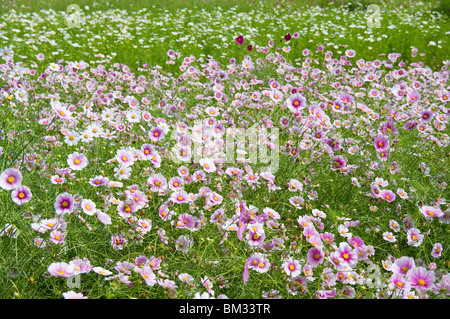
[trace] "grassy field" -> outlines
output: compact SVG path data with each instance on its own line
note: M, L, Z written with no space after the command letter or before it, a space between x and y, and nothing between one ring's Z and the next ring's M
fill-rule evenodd
M450 156L448 124L450 21L448 1L263 1L76 1L81 11L79 22L66 8L74 1L0 1L0 174L0 298L228 298L448 298L450 286L448 181ZM239 128L247 132L255 124L258 132L256 147L266 146L279 159L272 175L262 173L268 163L240 161L234 152L232 161L223 162L226 141L239 148ZM180 146L203 139L202 161L184 160ZM380 26L370 25L370 4L379 5Z

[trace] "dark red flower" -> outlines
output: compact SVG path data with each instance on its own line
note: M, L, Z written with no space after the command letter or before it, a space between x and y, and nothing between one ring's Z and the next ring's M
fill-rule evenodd
M291 40L291 34L287 33L289 34L286 34L284 38L286 40L284 41L288 41L287 42Z
M236 43L239 44L243 44L244 40L244 37L241 35L236 38Z
M248 45L247 49L248 51L252 51L253 46L252 45Z

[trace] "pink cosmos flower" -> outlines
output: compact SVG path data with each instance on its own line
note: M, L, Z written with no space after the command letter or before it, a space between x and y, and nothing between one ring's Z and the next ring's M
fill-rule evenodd
M290 111L294 113L296 113L303 109L307 107L306 100L306 98L301 95L302 94L296 93L288 97L287 101L286 99L286 104Z
M203 159L200 159L199 163L203 168L206 172L211 173L216 171L216 167L214 163L211 159L205 158L201 158Z
M96 204L92 201L88 199L83 199L81 203L81 207L84 213L91 216L95 214L96 210Z
M383 234L383 238L387 241L391 242L395 242L397 241L394 235L390 232L384 232Z
M409 270L407 274L408 279L408 283L410 283L413 288L418 289L422 289L426 290L431 289L435 280L435 276L434 271L430 271L423 267L417 267Z
M403 256L403 257L396 259L392 265L391 268L393 272L403 274L401 275L406 275L409 270L413 268L415 268L415 263L413 258L411 257Z
M420 209L420 213L427 218L436 217L440 217L444 215L443 211L439 208L434 206L422 206Z
M81 170L88 165L88 161L87 157L83 154L82 153L74 152L68 156L67 162L70 168L70 169L78 171Z
M295 277L299 275L301 273L302 269L302 268L299 262L292 257L291 257L287 259L287 260L283 262L282 267L285 273L291 277Z
M442 245L441 243L438 243L434 244L434 245L431 253L432 257L437 258L441 256L442 254Z
M134 157L132 152L124 149L121 149L117 151L115 158L118 162L125 166L131 166L134 162Z
M341 242L337 251L339 257L342 261L342 262L346 264L350 267L354 267L358 263L358 259L356 254L352 247L345 242Z
M409 198L408 197L408 196L406 192L401 188L398 188L397 190L397 194L403 199Z
M53 185L54 184L63 184L66 180L64 176L62 177L58 175L52 175L50 179Z
M415 228L412 228L407 231L408 246L409 245L413 245L411 246L417 247L421 245L423 241L424 236L425 235L421 234L420 230Z
M69 277L73 274L73 270L71 266L67 263L63 262L55 262L50 265L47 270L51 276L58 277L68 278Z
M23 205L31 200L32 196L30 189L26 186L23 186L23 185L13 189L11 193L11 198L13 202L19 205Z
M86 299L88 298L81 293L76 293L76 292L71 290L71 291L66 292L62 293L64 299Z
M307 254L307 260L309 264L313 267L317 267L318 265L323 263L324 258L324 254L322 250L316 247L314 247L310 249Z
M389 203L395 200L396 198L396 197L395 193L390 190L381 190L379 196L380 197L384 199Z
M72 195L68 194L70 193L64 192L66 193L60 194L58 195L55 200L54 206L56 214L60 215L63 214L68 214L72 213L75 208L75 200Z
M22 175L20 171L14 168L8 168L3 171L0 175L0 187L4 189L5 190L11 190L21 185L23 179Z
M112 274L112 272L108 270L101 267L93 267L92 270L96 273L104 276L108 276Z
M89 179L89 184L95 187L98 187L103 186L108 184L109 180L109 178L99 175L98 175L94 177Z
M181 204L190 202L189 201L189 197L187 192L183 190L179 190L181 191L176 191L171 194L171 200L175 203Z
M104 213L99 210L97 210L97 217L100 222L105 225L109 225L112 224L111 218L108 214Z
M156 278L156 276L150 266L147 265L142 268L138 268L141 269L138 271L148 286L153 286L157 283Z
M150 190L153 192L165 191L167 188L167 180L163 175L159 174L154 174L150 176L147 181L150 185Z

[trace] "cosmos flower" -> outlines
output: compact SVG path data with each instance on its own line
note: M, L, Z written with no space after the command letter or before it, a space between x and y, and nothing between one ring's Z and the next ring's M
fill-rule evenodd
M300 264L297 260L292 257L289 258L283 262L282 267L285 273L291 277L295 277L297 276L301 273L302 269L301 265Z
M112 224L111 218L108 214L104 213L99 210L97 210L96 213L97 213L97 217L100 222L105 225L109 225Z
M424 236L425 235L421 234L420 230L415 228L412 228L407 231L407 240L408 245L413 245L411 246L417 247L421 245L423 241Z
M287 106L291 112L296 113L303 109L307 107L306 102L306 98L301 95L302 94L297 93L295 94L293 94L287 98L286 103Z
M324 255L325 256L322 250L318 248L314 247L310 249L307 254L307 260L309 264L313 267L317 267L318 265L323 263L324 259Z
M159 127L153 127L149 132L149 137L153 142L157 142L161 140L164 136L165 134L163 129Z
M176 250L180 251L185 254L189 252L193 245L193 241L192 237L184 235L180 235L176 241L175 242L175 246Z
M384 199L389 203L395 200L396 198L396 197L395 193L389 190L381 190L379 196L380 197Z
M392 220L390 220L389 225L390 228L396 232L399 232L401 230L400 226L396 221Z
M73 212L75 208L75 200L72 195L68 194L70 193L64 192L66 193L60 194L55 198L54 208L57 215L68 214L69 214Z
M434 271L430 271L423 267L417 267L409 270L407 274L408 280L408 282L413 288L418 289L428 290L428 289L432 288L433 284L435 280L435 276Z
M409 270L415 268L415 263L413 257L404 256L403 257L396 259L392 265L391 268L393 272L403 274L401 275L406 275Z
M115 159L122 165L125 166L129 166L133 165L134 161L134 157L131 151L130 151L123 149L119 149L116 153Z
M65 237L65 233L62 232L58 230L53 230L50 234L50 236L49 240L54 243L57 244L64 243Z
M94 177L89 179L89 184L95 187L98 187L103 186L108 184L109 180L108 178L100 175L98 175Z
M199 163L203 168L206 172L211 173L216 171L216 166L212 160L207 158L204 158L200 159Z
M358 259L356 254L354 250L353 250L351 246L344 242L341 242L339 246L337 251L338 255L342 262L346 264L350 267L354 267L358 263Z
M56 175L52 175L50 179L53 185L54 184L63 184L66 180L64 176L60 177L62 176Z
M96 204L91 200L87 199L83 199L81 202L81 207L84 213L91 216L95 214L96 212Z
M236 43L240 45L244 43L244 37L241 35L239 36L235 39Z
M0 187L4 189L5 190L11 190L21 185L23 179L22 175L20 171L14 168L8 168L3 171L0 175Z
M69 277L73 274L73 268L68 263L62 262L55 262L51 264L50 265L47 270L51 276L58 277L68 278Z
M86 299L88 298L81 293L78 293L74 291L71 290L63 293L62 294L64 298L65 299Z
M150 266L147 265L142 268L137 268L138 272L144 280L147 286L153 286L157 283L156 279L156 276Z
M93 267L92 270L96 273L104 276L108 276L112 274L112 272L102 267Z
M390 232L384 232L383 234L383 238L387 241L391 242L395 242L397 241L394 235Z
M374 140L374 145L377 152L382 151L389 149L389 146L390 142L388 137L380 135L378 135Z
M32 194L30 190L27 186L21 186L15 187L11 193L11 197L12 201L18 205L23 205L31 200L32 196Z
M440 208L433 206L425 206L425 205L420 208L420 213L426 218L437 217L441 217L445 214L443 212Z
M190 202L189 201L189 197L187 192L183 190L178 190L180 191L174 191L171 196L171 200L175 203L181 204Z
M442 245L441 243L437 243L433 245L433 249L432 250L431 255L433 258L437 258L441 257L442 253Z

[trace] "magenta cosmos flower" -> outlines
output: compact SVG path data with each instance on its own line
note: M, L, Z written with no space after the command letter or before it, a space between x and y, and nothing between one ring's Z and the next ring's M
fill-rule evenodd
M14 203L19 204L17 205L22 205L30 201L32 197L32 195L30 189L26 186L20 186L16 188L11 192L11 197Z
M149 137L153 142L157 142L163 138L164 136L164 131L163 129L159 127L154 127L156 128L151 129L149 133Z
M416 267L418 268L413 268L409 270L407 274L408 280L412 287L418 289L424 289L426 290L431 288L435 280L435 276L434 271L430 271L423 267Z
M81 170L87 166L88 165L88 161L87 157L83 154L82 153L74 152L68 156L67 163L72 170L76 170L77 171Z
M310 249L307 254L307 260L309 264L313 267L316 267L323 262L324 258L324 254L322 250L315 247L314 247Z
M396 198L396 197L395 193L390 190L381 190L379 196L380 197L384 199L388 202L391 202L395 200Z
M341 242L337 251L338 255L342 262L346 264L350 267L354 267L358 263L358 259L357 255L353 249L350 245L344 242Z
M54 206L56 214L60 215L63 214L69 214L74 211L75 205L75 201L73 197L69 193L65 192L66 193L60 194L58 195L55 200Z
M376 151L383 151L388 149L389 147L389 138L388 138L384 136L380 135L374 138L374 144Z
M442 244L440 243L436 243L435 245L434 243L433 249L431 253L432 257L437 258L441 256L442 252Z
M244 37L241 35L239 36L235 39L237 44L241 45L242 44L244 43Z
M306 104L306 100L301 94L297 93L293 94L287 98L286 103L287 107L292 111L290 112L296 113L303 109L307 106Z
M14 168L9 168L5 170L0 174L0 187L6 190L11 190L21 185L23 179L22 175L20 171Z

